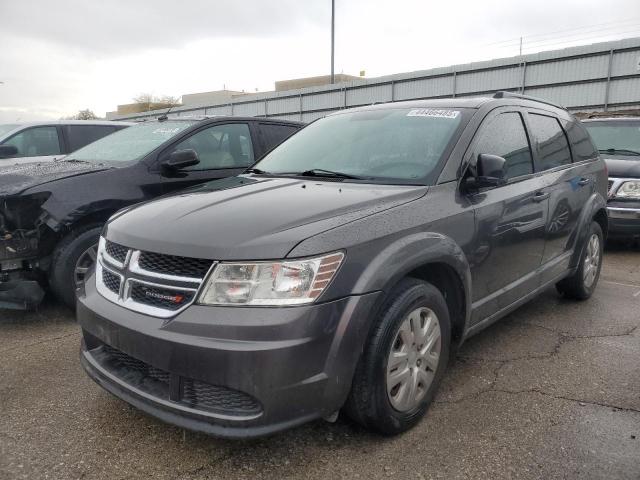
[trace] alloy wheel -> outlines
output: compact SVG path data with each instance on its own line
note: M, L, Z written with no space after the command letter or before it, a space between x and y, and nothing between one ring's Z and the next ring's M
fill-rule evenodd
M588 241L584 259L583 276L583 280L585 287L590 288L593 284L596 278L598 272L600 261L600 240L597 234L592 234Z
M90 269L94 265L97 258L98 244L94 244L83 252L79 257L74 268L74 282L76 289L80 288L84 283L87 274Z
M420 307L410 312L403 320L392 344L387 361L386 385L388 398L393 408L401 412L409 411L417 407L426 394L433 380L440 360L441 344L441 335L440 326L437 316L430 308Z

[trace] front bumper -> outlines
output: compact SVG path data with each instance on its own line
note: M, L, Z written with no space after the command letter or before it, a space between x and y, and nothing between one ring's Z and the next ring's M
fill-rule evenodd
M623 204L608 205L607 209L609 218L609 235L613 237L636 237L640 236L640 208L635 201L633 205Z
M332 414L342 406L350 389L353 372L368 330L371 313L381 293L349 297L322 304L284 308L191 306L171 319L161 319L128 310L105 299L95 291L95 280L91 276L77 302L77 317L83 332L81 362L89 376L111 393L150 414L181 427L223 437L245 438L265 435Z

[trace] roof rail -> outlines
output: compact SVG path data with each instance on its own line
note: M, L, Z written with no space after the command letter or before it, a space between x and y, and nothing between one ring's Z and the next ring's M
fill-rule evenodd
M514 98L532 101L548 105L565 110L567 109L562 106L540 98L510 92L504 91L497 91L492 97L496 99L500 99L504 98L506 99L510 98Z

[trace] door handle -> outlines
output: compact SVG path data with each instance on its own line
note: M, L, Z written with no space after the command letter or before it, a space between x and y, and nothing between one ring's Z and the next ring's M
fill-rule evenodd
M550 197L550 193L538 192L532 197L532 200L535 202L541 202L549 198Z
M577 182L579 186L584 186L590 183L590 179L589 178L585 178L583 177Z

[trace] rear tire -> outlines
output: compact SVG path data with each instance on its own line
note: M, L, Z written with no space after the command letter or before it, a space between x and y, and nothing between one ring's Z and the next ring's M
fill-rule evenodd
M402 281L389 295L376 322L373 326L353 378L352 388L345 406L346 413L359 424L387 435L399 434L413 427L425 414L434 397L448 364L450 349L451 330L448 308L440 291L427 282L409 278Z
M84 276L88 273L95 263L98 242L102 228L102 224L91 224L79 228L72 231L59 242L54 251L50 272L49 281L51 289L56 296L71 308L75 308L76 298L76 290L84 280Z
M604 239L601 227L596 221L591 223L588 235L579 262L578 267L573 275L562 280L555 285L559 293L568 298L579 300L587 300L593 293L597 285L602 265Z

